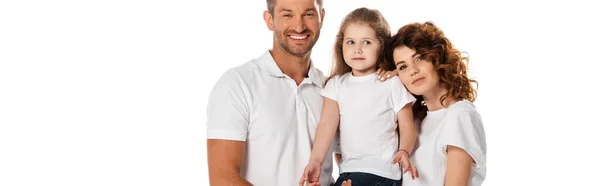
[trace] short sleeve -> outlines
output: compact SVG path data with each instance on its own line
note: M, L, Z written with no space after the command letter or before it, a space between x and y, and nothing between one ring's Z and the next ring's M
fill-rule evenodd
M341 79L339 75L337 75L327 81L325 86L320 92L321 95L325 97L329 98L335 101L338 101L338 91Z
M473 159L476 163L475 168L485 167L486 161L486 146L484 129L479 114L473 110L456 110L456 116L446 117L447 121L443 123L444 127L440 134L442 145L441 143L443 152L446 156L447 146L451 145L465 150Z
M245 141L247 133L249 120L249 101L247 95L251 95L248 92L247 87L243 82L241 76L232 70L229 70L217 81L209 97L207 111L207 139L223 139L241 141Z
M391 97L392 107L395 113L397 113L407 104L412 103L416 101L415 97L409 92L408 91L397 76L395 76L389 80L387 81L391 81L392 93Z

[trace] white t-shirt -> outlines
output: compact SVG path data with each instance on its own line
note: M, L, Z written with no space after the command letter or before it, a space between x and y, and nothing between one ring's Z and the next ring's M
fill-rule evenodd
M337 101L340 113L340 148L342 156L342 162L340 165L340 172L364 172L373 174L392 179L398 180L402 177L398 164L392 164L393 159L398 149L398 138L397 131L398 127L396 113L406 105L416 100L405 88L398 77L394 77L384 82L377 81L377 74L375 73L360 77L355 77L351 73L347 73L341 76L335 76L327 83L325 88L321 92L322 95L333 100Z
M261 57L235 68L228 70L215 85L210 96L208 107L207 138L245 141L245 152L240 176L254 185L267 186L297 185L310 156L317 125L320 119L323 98L319 95L325 76L311 64L307 77L297 86L294 80L283 73L267 50ZM332 156L327 156L323 164L320 180L321 185L328 185L334 182L332 175Z
M443 185L446 173L447 147L449 145L455 146L463 149L472 157L475 162L471 168L471 176L469 185L476 186L481 185L486 175L486 143L484 130L481 119L472 102L464 100L455 103L446 108L430 112L429 111L420 126L420 130L418 140L418 145L415 150L410 159L418 170L419 174L419 178L412 180L408 174L403 181L403 186L436 186Z

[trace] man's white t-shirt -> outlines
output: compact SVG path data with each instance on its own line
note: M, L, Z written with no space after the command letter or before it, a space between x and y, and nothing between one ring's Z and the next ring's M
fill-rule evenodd
M408 174L403 181L403 186L435 186L444 185L447 165L447 146L450 145L464 149L473 158L474 163L471 169L470 185L475 186L481 185L486 175L486 143L484 130L481 119L472 102L464 100L455 103L446 108L426 113L428 114L421 123L417 146L410 159L417 169L420 177L412 180Z
M384 82L377 81L377 74L375 73L359 77L354 76L350 72L340 76L335 76L329 80L325 87L321 92L322 95L337 102L339 107L340 115L339 136L342 159L340 166L340 172L362 172L369 173L395 180L400 180L402 176L398 164L392 164L393 159L398 149L398 137L397 133L398 127L396 113L406 105L415 101L415 99L405 88L398 77L396 76Z
M254 185L268 186L297 185L310 156L317 125L320 119L323 98L319 95L325 76L311 64L307 77L297 86L294 80L284 74L275 62L268 50L260 57L235 68L228 70L215 85L210 96L208 106L207 139L219 139L245 141L245 152L240 176ZM320 183L325 186L334 182L332 175L332 147L323 164Z

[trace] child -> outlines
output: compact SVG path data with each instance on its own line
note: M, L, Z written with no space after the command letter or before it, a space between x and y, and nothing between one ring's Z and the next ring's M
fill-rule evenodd
M424 185L444 185L448 186L459 185L481 185L486 175L486 146L484 130L480 116L472 102L476 97L476 92L471 83L478 83L467 76L467 66L463 61L468 61L468 57L462 57L461 52L457 51L440 29L430 22L409 24L399 29L396 35L388 41L386 48L386 60L396 66L399 78L411 93L415 95L418 101L413 106L416 121L421 121L418 146L410 159L419 169L419 178L413 180L407 179L403 180L403 186Z
M300 180L302 186L306 180L310 184L318 181L322 162L328 151L334 139L339 124L340 136L340 148L342 156L342 161L340 165L340 176L334 185L338 186L347 180L351 180L353 185L399 185L402 175L400 166L411 172L416 171L408 160L416 139L416 132L413 122L411 106L415 99L405 88L398 77L394 77L384 82L378 81L376 72L383 63L383 42L391 36L389 25L378 10L359 8L350 13L343 21L336 39L334 68L321 93L324 97L321 119L318 125L315 140L310 159ZM398 140L398 129L400 140Z

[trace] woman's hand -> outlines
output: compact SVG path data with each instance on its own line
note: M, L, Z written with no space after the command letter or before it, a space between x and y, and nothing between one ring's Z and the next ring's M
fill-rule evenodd
M397 76L398 74L398 72L394 70L395 71L386 71L380 68L379 70L378 68L377 75L378 73L378 77L377 79L381 81L382 82L383 82L388 79L394 76Z

